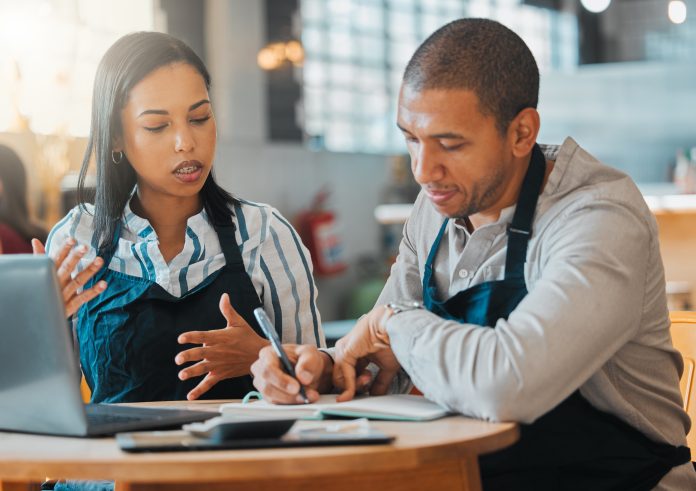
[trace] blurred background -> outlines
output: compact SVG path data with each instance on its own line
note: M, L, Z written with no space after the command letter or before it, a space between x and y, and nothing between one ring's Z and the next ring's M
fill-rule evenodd
M696 285L696 199L690 193L696 192L696 0L110 0L0 0L0 142L16 150L27 168L31 214L49 230L74 202L74 189L88 131L93 78L97 63L109 45L122 35L136 30L160 30L184 39L206 62L213 78L212 96L219 134L216 173L223 186L245 199L270 203L294 221L312 251L319 292L319 305L324 321L355 318L373 305L398 246L402 223L418 190L411 177L405 146L395 124L395 108L402 70L418 44L442 24L460 17L486 17L499 20L517 32L530 46L542 71L540 110L542 118L541 143L561 143L568 134L601 160L630 174L639 184L658 219L672 305L681 308L693 305L692 285Z

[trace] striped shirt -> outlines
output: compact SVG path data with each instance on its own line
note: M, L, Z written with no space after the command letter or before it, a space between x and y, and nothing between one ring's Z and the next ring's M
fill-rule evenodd
M316 306L317 290L312 277L312 266L309 254L292 226L277 210L268 205L241 200L234 208L233 221L236 228L235 236L247 272L266 311L276 326L282 326L282 342L287 343L306 343L325 346L319 311ZM109 269L156 283L173 296L181 297L205 285L208 278L224 266L225 260L216 232L204 210L188 219L183 250L167 264L159 250L158 236L149 221L135 214L127 203L123 216L121 232L114 256L108 265ZM95 258L98 242L94 232L94 205L73 208L53 229L49 235L46 246L48 255L59 250L65 240L72 236L80 244L90 244L90 249L78 266L76 273L82 270Z

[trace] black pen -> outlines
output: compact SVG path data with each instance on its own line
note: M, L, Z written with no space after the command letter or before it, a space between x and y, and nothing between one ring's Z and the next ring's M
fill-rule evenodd
M301 383L297 378L294 369L282 347L281 342L266 312L261 308L255 308L254 314L262 330L271 343L275 351L284 367L286 372L300 384L299 392L303 399L305 404L309 404L309 400Z

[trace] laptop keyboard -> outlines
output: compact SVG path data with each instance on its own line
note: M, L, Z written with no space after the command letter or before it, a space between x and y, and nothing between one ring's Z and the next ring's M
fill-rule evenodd
M161 411L144 408L96 404L90 404L85 407L89 425L117 424L160 419L162 415Z
M119 414L97 413L87 413L88 425L100 425L111 424L126 423L143 420L143 416L127 415Z
M208 419L220 414L216 412L183 410L160 407L155 408L151 407L127 406L107 404L89 404L85 406L90 434L112 434L118 431L130 431L146 429L180 428L182 424Z

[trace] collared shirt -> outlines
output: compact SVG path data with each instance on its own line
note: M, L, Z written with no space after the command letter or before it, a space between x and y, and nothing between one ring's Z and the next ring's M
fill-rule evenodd
M482 419L532 422L557 405L579 388L582 395L598 409L615 414L654 440L683 446L691 423L682 406L679 384L684 362L671 343L663 267L659 250L657 224L635 184L625 174L601 164L569 138L560 146L541 146L547 158L556 163L539 198L525 265L525 279L529 293L506 320L498 319L495 329L449 321L421 309L393 315L386 324L393 352L416 386L430 399L454 411ZM434 263L434 275L440 301L476 284L503 279L507 244L506 229L514 212L514 206L503 209L498 220L475 229L472 233L454 219L449 222ZM378 304L407 299L421 300L424 268L429 251L444 220L422 192L405 227L400 251ZM661 482L659 489L696 489L696 475L690 463L673 469Z
M291 225L280 213L269 205L241 200L234 208L233 220L236 230L235 234L246 270L265 309L276 325L282 324L282 341L286 343L306 343L325 346L319 311L316 306L317 291L312 275L312 265L309 254ZM134 213L128 204L124 211L121 232L116 251L108 266L112 270L152 281L175 297L181 297L204 286L206 279L224 266L225 260L217 235L204 210L188 219L184 246L181 252L167 264L160 252L157 234L148 221ZM47 241L47 252L57 251L68 237L73 237L81 244L91 245L90 250L81 261L77 269L81 271L95 258L98 243L93 224L94 206L86 205L71 210L52 230Z

